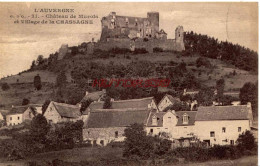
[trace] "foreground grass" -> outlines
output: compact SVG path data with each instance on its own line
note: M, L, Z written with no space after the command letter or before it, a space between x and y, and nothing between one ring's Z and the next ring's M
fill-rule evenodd
M73 163L78 163L81 161L96 161L102 159L113 159L122 158L122 149L120 148L113 148L109 147L101 148L94 147L96 148L80 148L70 149L59 151L44 153L35 155L23 160L15 161L9 161L3 160L5 159L0 160L0 166L27 166L29 161L30 162L36 162L41 165L48 165L52 160L57 159ZM182 166L256 166L258 162L258 160L257 156L247 156L234 160L221 160L209 161L201 163L194 163L196 162L173 164L167 164L167 166L171 166L175 165Z

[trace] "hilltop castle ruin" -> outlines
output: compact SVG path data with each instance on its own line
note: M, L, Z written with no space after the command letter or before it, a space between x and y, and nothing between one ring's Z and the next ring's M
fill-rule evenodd
M152 53L156 47L164 51L181 51L185 50L184 43L184 30L182 26L178 26L175 30L175 39L167 39L167 33L163 29L159 30L159 12L147 12L147 18L136 17L126 16L120 16L115 13L117 12L112 12L107 16L103 17L101 21L102 29L100 40L96 43L92 38L92 42L84 43L78 47L78 51L83 52L87 54L93 54L95 50L100 50L107 51L111 50L115 48L124 49L129 49L134 52L137 49L144 49L150 53ZM64 55L71 50L67 45L63 45L59 52L58 60L63 59Z
M147 12L147 18L136 17L124 16L120 16L115 13L117 12L112 12L107 16L102 18L101 22L102 26L102 30L100 40L100 44L102 45L107 42L112 46L110 47L128 48L132 49L137 48L144 48L148 50L146 51L152 52L151 48L152 49L156 47L161 48L168 51L181 51L185 49L183 40L184 36L184 31L182 26L178 26L175 31L175 39L167 39L167 33L163 29L159 30L159 12ZM102 47L105 49L108 47Z

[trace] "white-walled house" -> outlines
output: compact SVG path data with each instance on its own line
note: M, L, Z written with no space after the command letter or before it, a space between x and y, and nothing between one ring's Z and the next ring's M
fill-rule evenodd
M160 135L160 133L164 132L168 134L171 138L172 139L180 139L180 138L184 139L193 137L195 128L194 123L195 121L196 111L177 111L179 112L171 111L170 110L166 112L151 112L146 129L147 133L151 135Z
M166 94L159 103L158 106L159 111L164 111L164 109L171 105L173 105L175 103L180 102L180 99L167 94Z
M231 145L235 144L238 136L247 130L250 130L252 123L253 118L252 115L252 111L251 104L246 105L230 106L219 106L203 107L199 107L195 120L195 127L196 125L195 132L196 136L202 141L206 142L210 145L218 144L219 145Z
M75 122L78 120L83 120L81 119L85 116L83 115L82 117L80 110L80 107L75 105L71 105L63 103L59 103L51 101L44 114L44 115L49 123L57 123L66 122L70 121ZM88 115L84 115L86 116Z
M15 113L10 113L6 115L6 122L7 126L12 126L21 124L23 121L23 112L17 112Z
M32 118L41 112L41 104L28 104L30 105L20 106L13 106L10 111L6 114L6 125L9 126L18 125L22 123L27 120L32 120Z

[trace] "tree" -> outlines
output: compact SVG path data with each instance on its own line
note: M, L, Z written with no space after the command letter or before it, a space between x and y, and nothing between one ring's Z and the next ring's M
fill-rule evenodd
M87 109L85 108L89 108L87 107L94 101L90 99L88 99L86 100L82 102L81 101L81 106L80 111L83 112Z
M106 96L104 101L103 108L106 109L110 109L112 107L111 98L108 96Z
M65 85L67 81L67 79L66 75L64 71L61 71L57 76L56 81L56 85L57 87L61 87Z
M34 78L34 87L38 90L40 90L42 87L41 80L41 78L38 73Z
M46 136L50 128L46 119L42 114L39 114L37 115L32 119L31 124L30 131L30 135L32 139L32 141L39 143L40 143L44 144L46 140Z
M5 91L10 89L10 87L7 83L3 83L1 87L3 91Z
M143 126L144 125L135 123L135 124L130 125L130 127L126 128L124 131L124 136L126 137L124 146L123 155L124 156L126 157L137 156L143 159L146 159L150 157L154 149L153 144L153 138L149 136L147 136Z
M45 100L44 104L42 106L42 114L43 116L48 107L51 101L49 100Z
M28 105L30 102L30 100L26 98L24 98L22 102L22 105Z
M195 99L197 100L200 105L207 106L211 106L213 104L214 96L214 91L210 88L205 87L201 89L198 94L195 95Z
M253 135L250 131L246 130L248 131L242 133L237 140L238 148L242 150L252 150L255 146L256 148L255 139Z
M33 70L35 68L36 64L35 60L33 60L30 68L31 69Z
M250 82L248 82L243 85L243 86L240 90L239 99L240 97L241 104L247 104L247 102L251 102L252 106L252 108L254 115L257 115L257 109L258 97L258 93L257 84L254 84Z
M40 65L43 64L44 60L43 55L40 55L37 57L36 64L38 66Z
M174 104L167 107L163 110L165 112L169 110L180 111L189 111L190 109L189 105L185 103L177 102L178 103L174 103Z
M217 93L216 98L218 102L222 102L224 91L225 84L225 80L224 79L220 79L216 81L216 87Z

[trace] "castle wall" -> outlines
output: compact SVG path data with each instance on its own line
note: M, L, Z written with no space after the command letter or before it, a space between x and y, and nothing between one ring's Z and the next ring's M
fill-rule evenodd
M131 46L134 45L135 49L139 49L144 48L149 52L151 53L153 52L153 48L157 48L155 47L161 48L165 51L180 51L184 50L184 44L182 43L176 42L176 40L175 39L161 40L156 39L145 41L142 39L141 39L134 41L130 39L126 38L109 38L108 37L107 42L100 42L95 45L95 49L100 49L106 51L110 50L117 47L118 48L124 48L131 49Z

